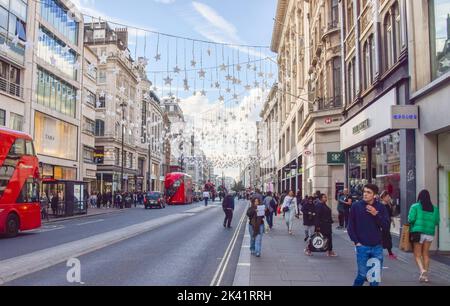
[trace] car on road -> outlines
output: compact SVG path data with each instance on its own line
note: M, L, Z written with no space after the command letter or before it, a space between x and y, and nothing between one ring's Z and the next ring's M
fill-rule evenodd
M154 208L158 208L162 209L166 207L166 205L164 199L163 193L159 192L147 192L144 197L144 205L145 209Z

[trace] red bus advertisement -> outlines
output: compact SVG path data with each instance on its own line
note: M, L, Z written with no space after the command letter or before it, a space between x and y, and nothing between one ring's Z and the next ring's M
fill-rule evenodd
M184 205L193 203L193 190L192 179L189 175L182 173L176 173L168 173L165 178L165 191L166 203L169 205Z
M23 133L3 128L0 128L0 235L4 235L7 237L14 237L18 235L19 231L31 230L41 227L41 211L39 201L39 165L31 136Z

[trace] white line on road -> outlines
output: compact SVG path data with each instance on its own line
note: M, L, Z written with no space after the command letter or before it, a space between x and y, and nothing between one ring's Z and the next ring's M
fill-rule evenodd
M238 227L237 227L233 236L226 250L223 258L216 272L210 285L211 286L220 286L223 276L226 270L233 250L234 250L237 239L239 235L239 233L246 216L246 209L244 209L244 211L239 223ZM220 272L220 277L219 275Z
M34 234L43 233L60 230L65 229L65 226L48 226L38 229L34 230L26 231L23 233L30 234Z
M82 223L77 224L77 226L81 226L91 224L102 222L106 221L103 219L98 219L100 220L95 220Z

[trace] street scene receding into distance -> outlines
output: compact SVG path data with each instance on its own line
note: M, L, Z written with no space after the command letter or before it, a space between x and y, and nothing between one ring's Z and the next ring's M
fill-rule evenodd
M0 0L0 286L154 286L177 287L173 302L274 302L277 298L275 287L450 286L450 53L450 0L147 0ZM220 295L210 291L213 287L224 288Z

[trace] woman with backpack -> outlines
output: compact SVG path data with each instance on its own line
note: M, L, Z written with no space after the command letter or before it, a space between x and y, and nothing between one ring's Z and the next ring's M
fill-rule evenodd
M292 189L284 199L283 206L282 204L281 210L284 214L289 235L293 235L293 226L294 218L299 215L298 208L296 198L293 190L292 192Z
M264 232L264 214L265 208L260 201L259 198L252 199L250 208L247 211L247 215L249 219L249 230L251 239L250 248L251 254L257 257L261 257L262 245L262 239ZM258 206L263 206L263 211L262 215L258 213Z
M410 230L410 241L413 243L415 260L420 271L420 276L419 281L428 283L429 281L428 274L430 262L429 250L435 237L436 226L438 226L440 222L440 216L439 209L432 204L429 191L424 190L419 193L418 202L410 207L408 218L411 227Z

